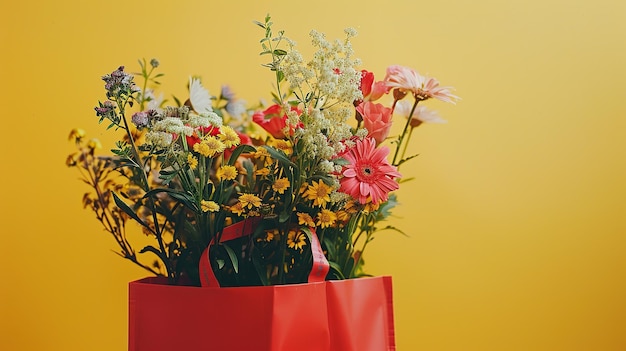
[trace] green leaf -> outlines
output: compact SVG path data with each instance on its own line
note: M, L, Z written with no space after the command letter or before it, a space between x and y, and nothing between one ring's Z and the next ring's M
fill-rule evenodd
M267 275L267 271L264 265L263 266L263 261L258 251L259 250L253 249L252 254L252 261L258 276L264 286L269 286L270 282Z
M113 197L115 202L117 206L132 218L140 224L147 228L151 229L146 223L141 220L135 212L123 201L119 197L115 192L112 192Z
M249 187L254 188L255 184L254 169L254 164L249 160L245 160L242 164L243 164L243 166L246 171L246 180Z
M278 150L272 147L266 146L265 149L270 153L271 157L278 161L285 166L296 168L296 165L288 159L286 155L282 150Z
M235 273L238 273L238 259L235 253L228 245L224 244L220 245L223 247L224 247L230 259L234 269Z
M189 194L166 188L160 188L158 189L154 189L149 191L145 194L143 198L148 198L160 193L167 193L171 197L178 201L187 207L197 212L200 210L197 205L194 198Z
M241 154L248 153L256 152L257 151L255 147L254 147L250 145L242 144L238 146L237 146L230 156L228 163L228 165L234 165Z
M329 236L324 236L323 241L325 249L326 248L328 258L329 257L335 257L336 253L336 249L334 244Z
M329 262L330 270L335 273L341 279L346 279L344 274L341 272L341 268L336 262L330 261Z
M283 56L287 54L287 51L286 51L282 49L275 49L274 51L273 49L273 54L277 56Z
M411 237L403 231L398 228L394 226L389 225L381 229L380 230L380 231L385 230L391 230L399 233L406 237Z

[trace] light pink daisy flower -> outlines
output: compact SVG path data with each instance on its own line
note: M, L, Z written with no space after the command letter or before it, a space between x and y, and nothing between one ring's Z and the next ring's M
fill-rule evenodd
M440 87L437 79L423 76L411 68L397 65L392 65L387 68L386 76L384 80L389 88L396 88L406 92L411 92L417 98L423 100L431 98L435 98L445 102L455 103L459 98L451 93L452 87Z
M411 127L416 127L423 123L447 123L447 121L439 116L438 111L431 110L422 105L420 105L415 108L410 123ZM408 119L411 113L412 107L412 103L406 100L401 100L396 104L394 113L395 113Z
M395 166L390 165L386 158L389 153L389 148L385 146L376 148L376 141L372 138L364 138L366 139L356 141L355 146L348 150L343 156L349 163L342 173L343 177L341 178L339 191L346 193L356 199L362 204L367 203L370 197L372 203L376 204L388 200L388 193L400 188L394 178L401 177Z

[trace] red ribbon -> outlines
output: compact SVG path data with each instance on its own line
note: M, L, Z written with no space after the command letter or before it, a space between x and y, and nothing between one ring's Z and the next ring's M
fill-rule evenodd
M315 232L314 228L310 228L311 232L310 244L312 253L313 263L308 279L308 283L315 282L319 282L324 281L330 267L328 262L323 252L318 238ZM261 221L261 217L251 217L224 228L220 239L220 243L251 235ZM199 273L202 287L218 287L220 286L211 266L209 254L210 248L214 243L212 240L202 254L199 263Z

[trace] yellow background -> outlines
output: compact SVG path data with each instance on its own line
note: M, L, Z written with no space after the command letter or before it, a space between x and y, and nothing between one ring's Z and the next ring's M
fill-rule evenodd
M104 93L99 77L121 65L137 71L136 58L160 58L164 90L183 96L188 75L200 74L209 90L217 92L221 83L228 83L249 103L268 96L272 77L260 65L258 41L263 33L252 22L270 12L277 24L305 50L312 27L336 38L347 25L360 30L354 45L365 66L382 78L387 64L405 64L455 87L463 100L456 106L432 103L449 124L420 126L411 150L421 156L403 171L417 176L398 193L403 204L392 223L410 232L411 238L382 232L371 246L367 265L374 274L391 274L394 279L398 350L626 350L626 2L620 0L576 1L555 0L397 1L94 1L62 0L54 1L3 1L0 7L1 44L0 75L2 134L0 228L0 350L126 350L127 282L146 274L113 254L114 242L79 201L85 189L74 169L65 168L65 156L74 150L66 138L70 128L81 127L105 143L113 140L98 123L92 109Z

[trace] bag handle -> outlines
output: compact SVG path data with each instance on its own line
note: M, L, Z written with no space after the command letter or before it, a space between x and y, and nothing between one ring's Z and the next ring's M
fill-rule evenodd
M314 229L315 228L309 228L311 232L310 238L310 245L312 253L313 264L308 277L308 283L324 281L329 270L330 266L322 250L321 245ZM224 228L220 239L220 243L251 235L258 225L261 219L260 217L251 217ZM210 261L209 253L214 241L212 240L202 253L199 264L199 274L202 287L220 287L219 283L213 271Z

